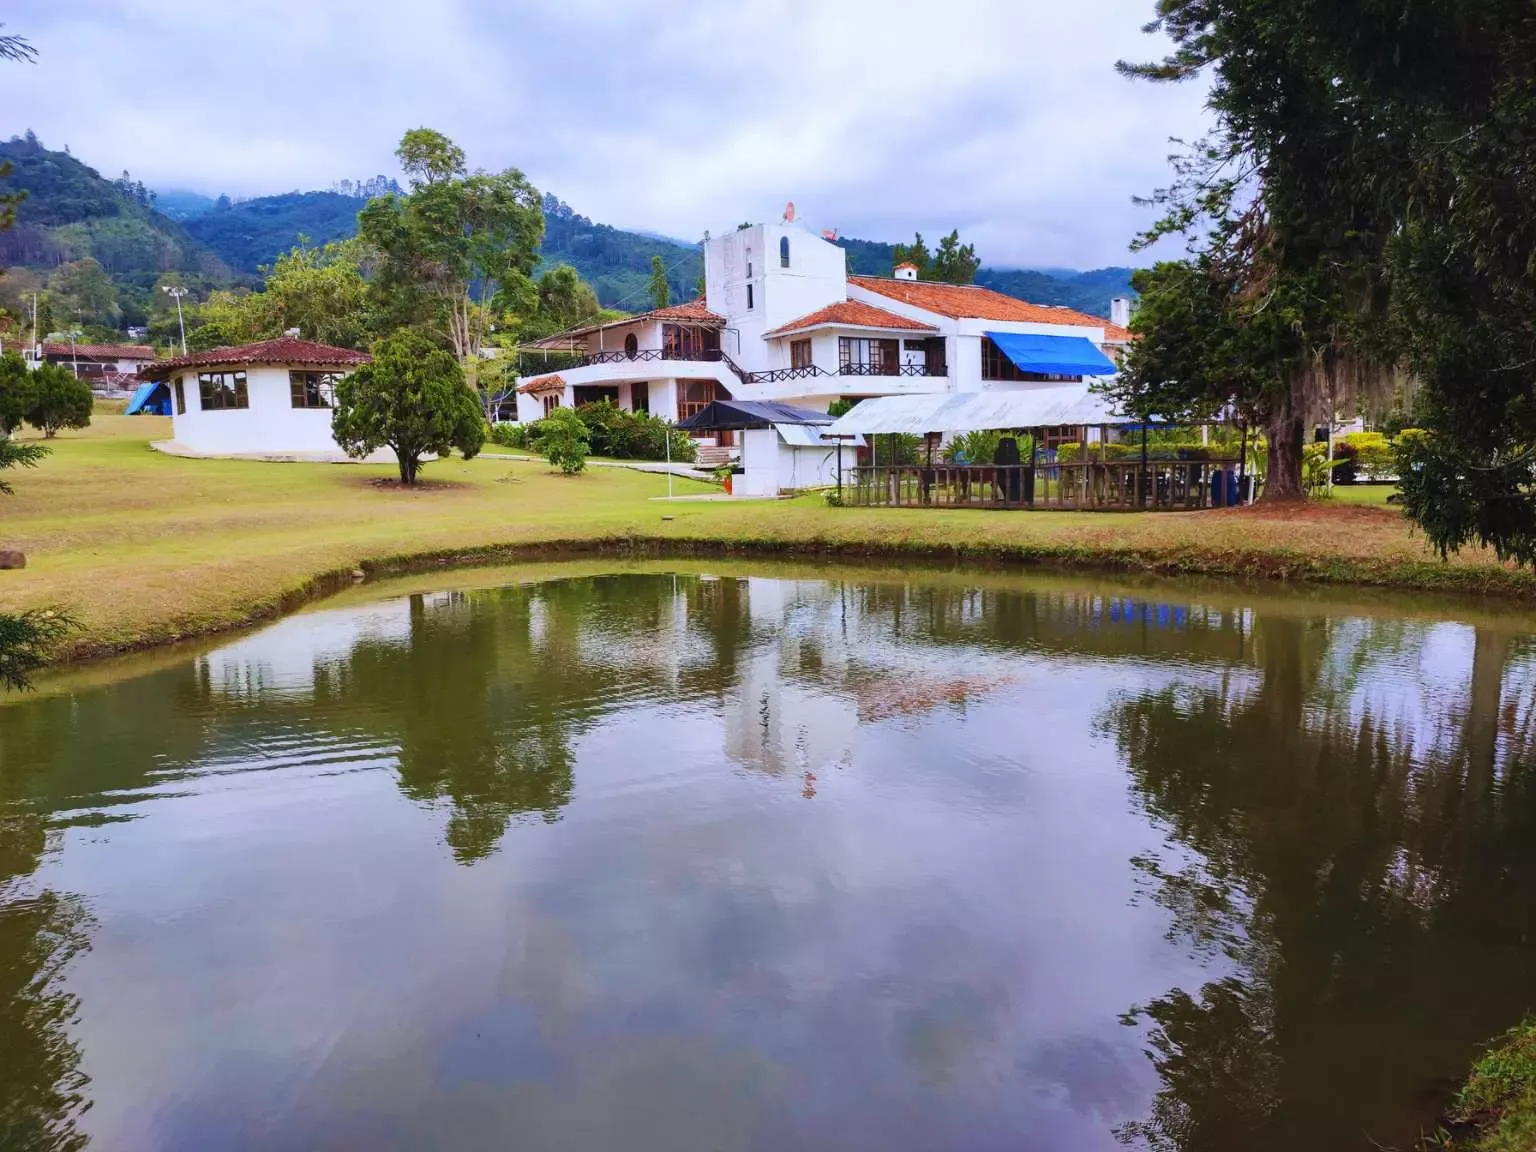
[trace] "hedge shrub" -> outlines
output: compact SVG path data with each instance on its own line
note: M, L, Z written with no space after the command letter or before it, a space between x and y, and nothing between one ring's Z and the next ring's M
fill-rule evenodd
M573 410L558 409L554 412L573 411L586 431L590 454L607 458L659 461L668 459L667 440L671 438L671 459L676 462L692 463L697 459L697 447L694 441L667 421L649 414L630 412L619 408L607 399L597 403L579 406ZM493 442L505 447L529 451L542 451L541 442L550 417L529 423L504 423L493 426L490 435Z

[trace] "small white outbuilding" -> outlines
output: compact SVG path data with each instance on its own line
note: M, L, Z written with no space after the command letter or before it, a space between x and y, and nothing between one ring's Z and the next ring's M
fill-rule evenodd
M162 383L169 393L174 431L173 449L195 455L338 459L345 456L330 433L335 384L340 378L371 359L366 353L288 337L246 345L217 348L156 362L141 369L140 378Z

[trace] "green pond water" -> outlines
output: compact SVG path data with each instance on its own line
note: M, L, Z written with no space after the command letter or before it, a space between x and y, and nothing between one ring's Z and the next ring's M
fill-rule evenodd
M1111 1149L1254 1150L1407 1148L1483 1043L1536 1006L1536 644L1526 620L1487 609L1014 575L785 569L461 574L356 592L247 635L58 680L0 707L0 1149Z

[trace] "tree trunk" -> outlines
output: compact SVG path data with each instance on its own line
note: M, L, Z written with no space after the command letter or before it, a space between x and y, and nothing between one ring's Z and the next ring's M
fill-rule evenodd
M402 485L408 486L415 484L419 461L414 454L397 449L397 458L400 481Z
M1305 430L1304 415L1295 408L1293 397L1287 396L1271 415L1265 426L1268 443L1267 452L1267 465L1261 502L1293 501L1304 499L1306 495L1302 485L1302 458Z

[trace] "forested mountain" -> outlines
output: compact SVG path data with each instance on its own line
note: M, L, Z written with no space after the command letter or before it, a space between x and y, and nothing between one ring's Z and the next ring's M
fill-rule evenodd
M0 180L0 191L26 190L14 230L0 233L0 267L13 269L0 283L0 306L16 311L27 293L45 287L64 266L78 265L76 278L105 275L115 287L116 299L96 310L75 306L76 320L107 328L152 322L165 303L153 286L170 273L193 287L194 299L201 299L210 288L238 283L257 284L260 273L304 239L314 248L355 234L357 213L369 196L400 189L386 177L341 182L328 191L295 192L234 202L182 190L157 196L127 174L109 180L66 152L49 151L31 132L0 144L0 161L13 164L11 176ZM590 220L553 195L544 196L546 225L540 268L569 264L593 287L602 306L632 311L647 308L652 257L661 258L674 301L695 297L703 266L699 248L657 235L622 230ZM980 284L1041 304L1059 304L1106 316L1111 297L1129 294L1129 268L1108 268L1086 273L983 268L975 277ZM894 244L842 238L852 273L890 275L895 259ZM94 274L84 261L101 266Z
M17 209L15 228L0 233L0 267L20 266L49 267L92 257L115 281L146 289L164 272L177 271L214 279L228 279L229 268L174 221L154 209L154 194L125 173L118 180L108 180L67 153L49 150L31 133L0 143L0 162L13 165L9 176L0 180L0 191L26 190L27 196Z
M189 217L184 224L187 232L213 250L234 269L251 273L272 265L277 257L294 248L302 237L315 246L352 236L356 231L358 213L367 198L334 191L294 192L236 202L222 195L208 211Z
M1070 270L996 269L983 265L976 274L975 283L1002 293L1042 305L1061 305L1094 315L1108 317L1110 301L1117 296L1135 297L1130 282L1132 268L1112 267L1083 272ZM847 250L849 272L862 275L890 276L896 262L896 245L848 238L839 238L836 242Z
M634 312L649 306L646 291L652 256L660 256L667 271L673 301L694 299L703 267L701 250L658 237L616 229L578 214L553 195L545 195L543 205L546 224L545 238L541 250L541 266L549 267L564 263L572 265L594 288L602 305Z
M183 222L210 210L215 206L215 198L199 193L180 189L156 191L154 205L163 214L176 221Z

